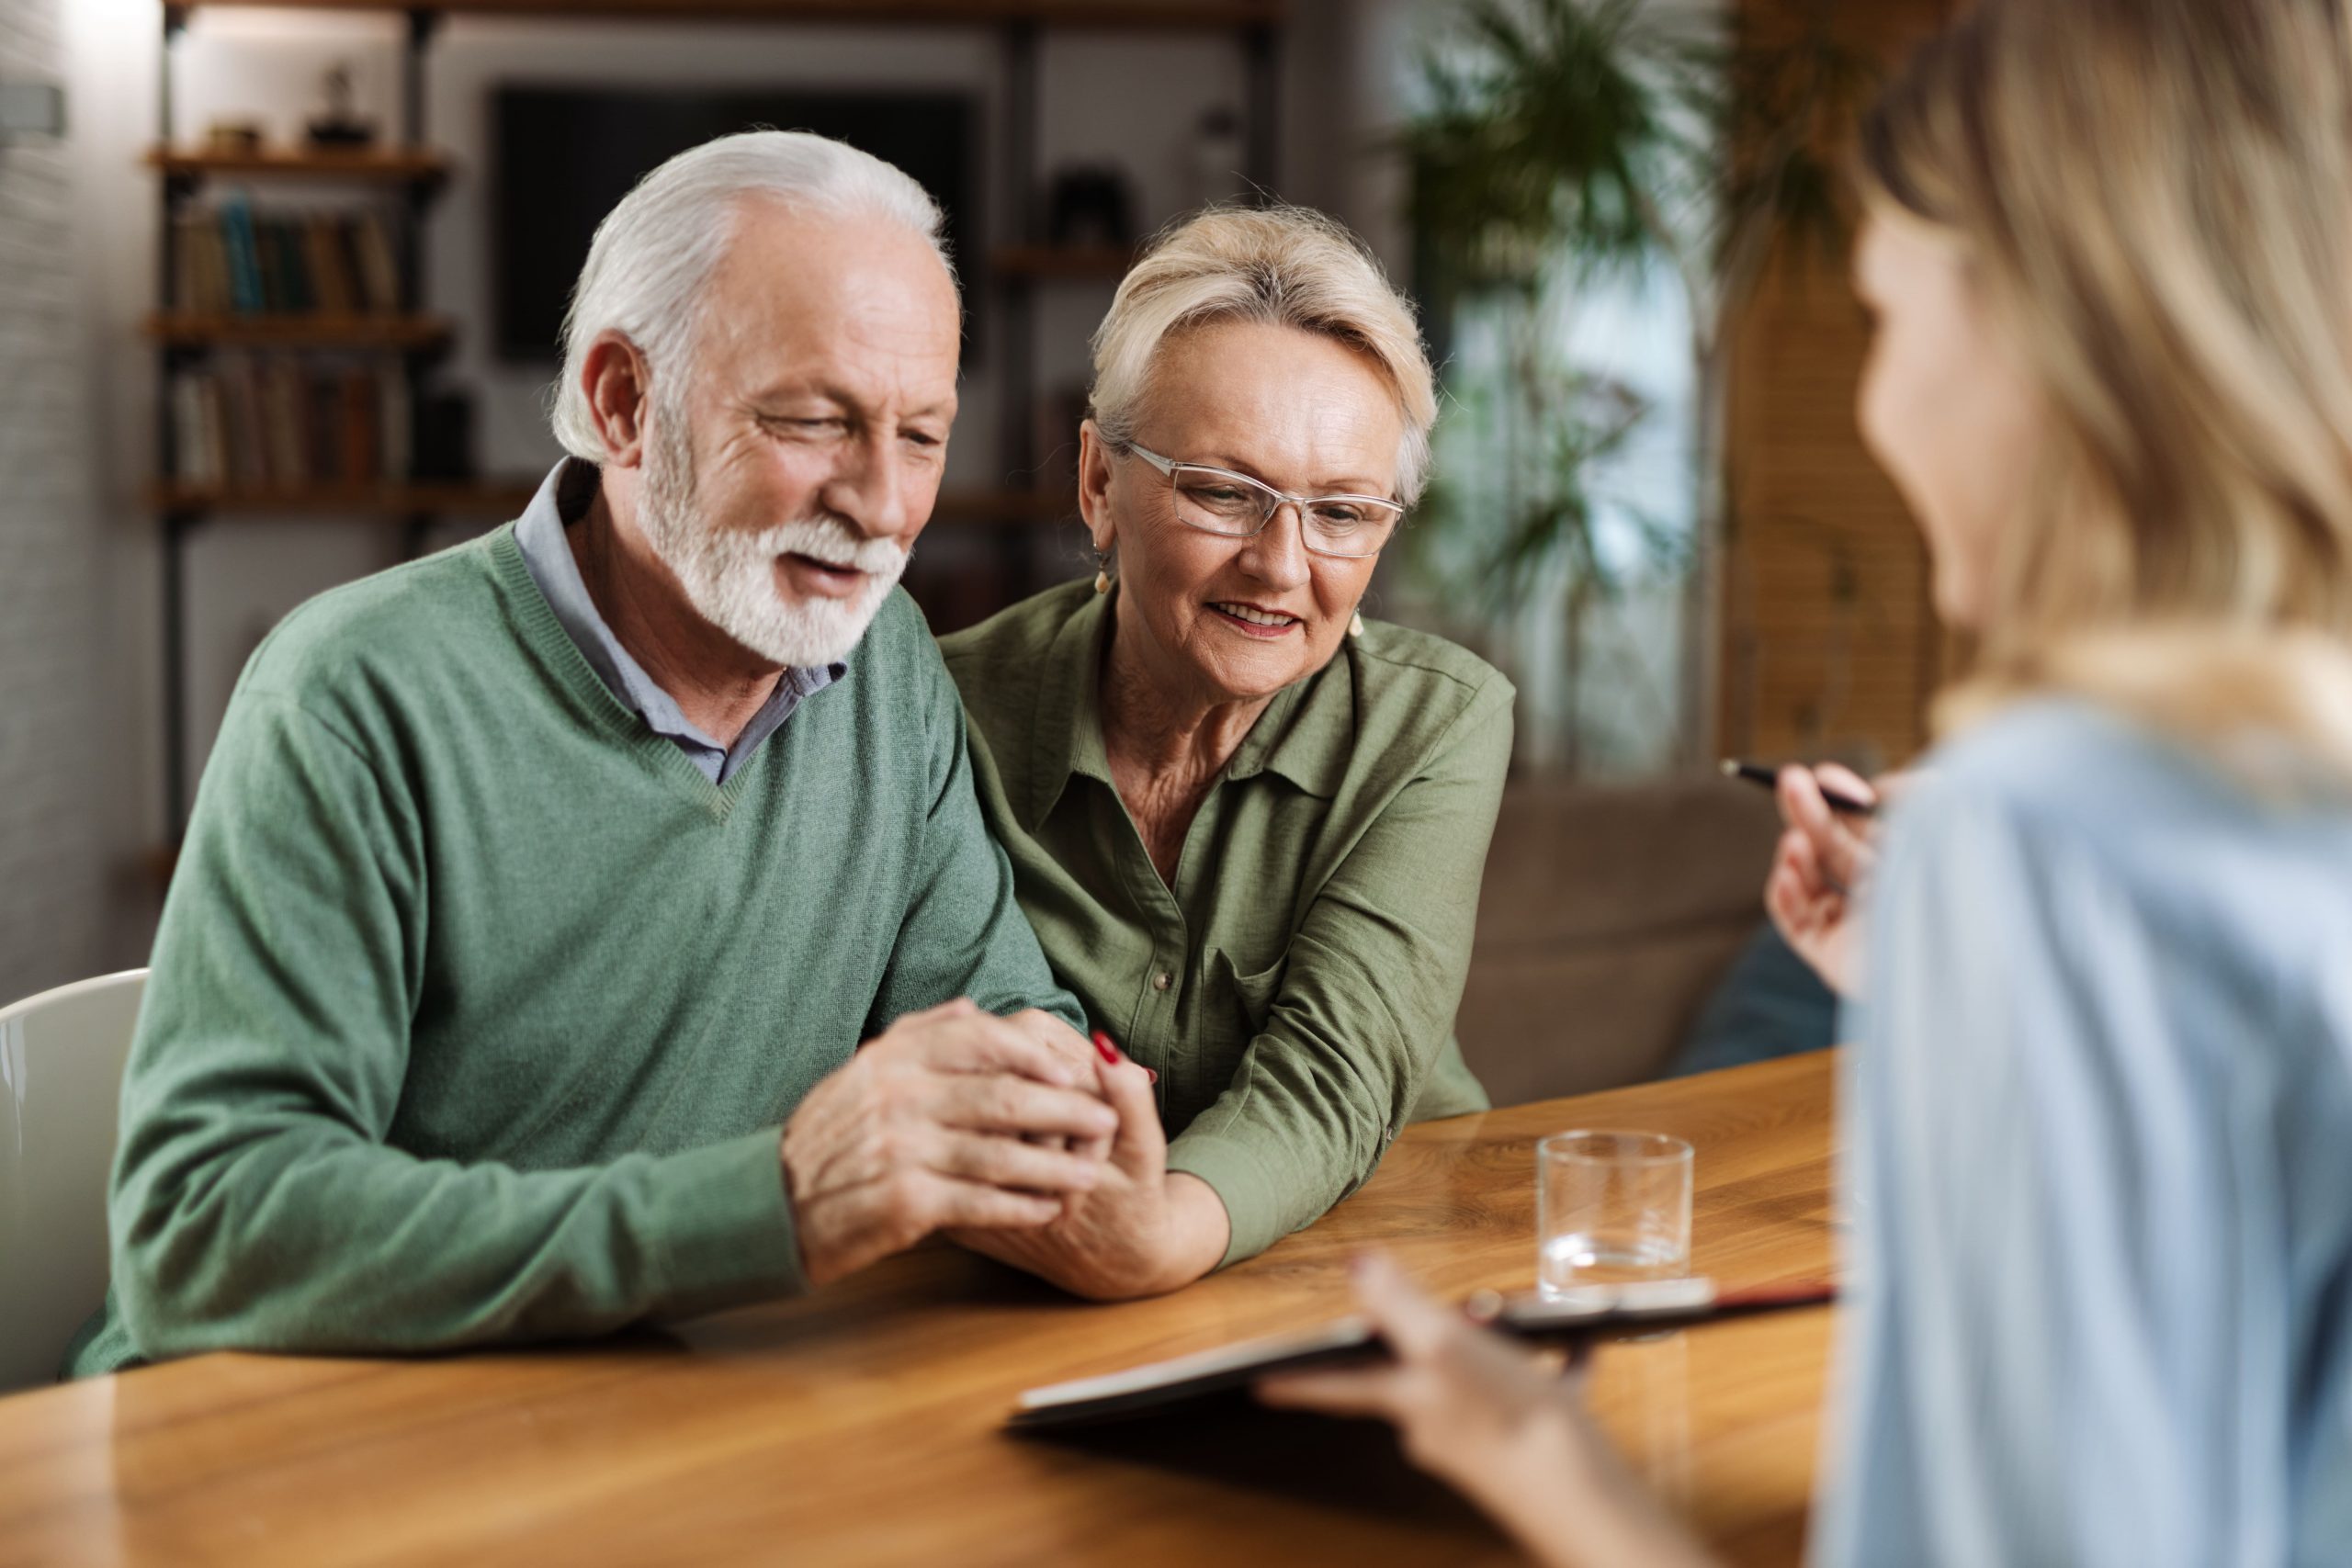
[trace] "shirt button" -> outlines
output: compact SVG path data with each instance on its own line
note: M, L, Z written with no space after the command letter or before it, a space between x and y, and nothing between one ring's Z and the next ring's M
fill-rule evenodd
M1153 976L1151 983L1155 990L1163 992L1169 989L1172 984L1172 975L1163 969Z

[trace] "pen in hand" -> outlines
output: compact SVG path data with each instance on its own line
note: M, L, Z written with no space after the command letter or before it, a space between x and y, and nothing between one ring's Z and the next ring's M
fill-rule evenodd
M1720 771L1725 777L1743 780L1771 790L1777 786L1778 770L1755 763L1727 758L1720 762ZM1826 805L1833 810L1863 818L1874 817L1876 808L1873 805L1843 794L1824 788L1821 793Z

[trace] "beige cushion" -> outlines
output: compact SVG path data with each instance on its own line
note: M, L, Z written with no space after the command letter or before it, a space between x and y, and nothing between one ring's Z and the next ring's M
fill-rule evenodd
M1647 1079L1660 1071L1725 966L1762 918L1761 889L1779 827L1770 796L1752 787L1709 778L1638 785L1516 784L1506 793L1487 866L1472 964L1456 1027L1464 1056L1498 1106Z

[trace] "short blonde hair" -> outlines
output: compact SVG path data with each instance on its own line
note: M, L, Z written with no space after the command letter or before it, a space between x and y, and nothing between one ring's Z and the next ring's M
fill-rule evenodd
M1363 243L1342 224L1308 208L1280 205L1263 208L1211 207L1166 229L1125 276L1091 341L1094 374L1089 411L1099 432L1114 446L1132 444L1160 349L1171 336L1215 322L1236 321L1292 327L1332 338L1368 357L1390 385L1404 428L1397 463L1397 499L1408 505L1419 499L1426 483L1437 405L1432 373L1409 300L1393 286Z
M1979 286L2016 333L2052 407L2034 507L2002 540L1977 678L1944 703L1946 720L2033 690L2073 690L2234 752L2258 730L2290 740L2352 781L2352 36L2341 0L2222 4L2216 0L1982 0L1918 53L1863 124L1860 160L1868 197L1960 237Z

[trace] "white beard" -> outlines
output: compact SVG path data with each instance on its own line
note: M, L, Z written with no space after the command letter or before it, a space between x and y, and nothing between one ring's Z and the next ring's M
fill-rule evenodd
M681 422L658 415L642 491L639 523L655 551L676 576L695 610L745 648L786 667L814 670L842 660L853 650L904 570L911 551L890 540L868 538L835 517L819 516L751 533L711 527L694 506L695 479ZM861 591L848 598L788 599L777 583L775 562L784 554L797 554L865 573Z

